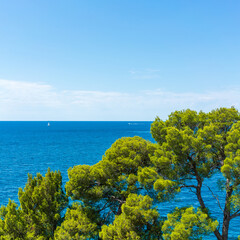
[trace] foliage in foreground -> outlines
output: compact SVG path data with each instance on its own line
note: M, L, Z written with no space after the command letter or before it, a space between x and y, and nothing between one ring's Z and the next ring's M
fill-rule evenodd
M176 208L174 212L172 214L168 214L168 218L164 223L162 229L164 233L163 235L164 239L169 240L188 239L192 240L197 239L201 239L203 235L207 235L209 232L213 232L217 227L218 226L218 222L217 220L213 221L212 219L208 218L208 215L200 210L199 208L196 212L192 206L188 208L183 209L185 208L180 209Z
M219 240L227 240L229 228L232 219L240 216L240 116L236 108L220 108L209 113L197 112L189 110L173 112L166 121L156 118L151 127L151 133L157 143L152 143L139 137L118 139L106 152L101 161L92 166L86 165L76 166L68 170L69 180L66 184L66 195L61 186L61 173L48 171L45 177L39 174L34 178L30 175L25 188L19 190L20 207L10 200L7 206L2 207L0 213L0 239L101 239L105 240L116 239L153 239L172 239L204 239L205 235L212 233ZM212 209L207 208L205 203L202 189L205 179L210 178L216 174L222 174L223 180L220 188L225 196L225 205L219 205L218 198L214 199L214 203L222 213L222 219L220 223L211 217ZM167 219L162 218L161 208L166 201L171 201L183 189L188 189L199 206L198 210L188 206L181 208L176 208L173 212L168 214ZM65 210L69 196L74 203ZM209 187L210 192L216 197L214 190Z
M41 240L53 238L56 227L61 224L62 220L61 214L62 210L66 208L68 200L62 189L62 178L60 172L51 172L49 169L44 178L40 173L36 177L28 176L28 181L24 189L19 188L19 195L20 207L18 208L16 204L10 200L7 206L2 206L0 213L0 239L37 239Z
M161 223L159 219L159 214L157 210L152 208L152 199L148 195L144 196L135 194L130 194L126 201L122 206L122 213L116 217L113 223L108 225L103 225L102 229L99 235L103 240L120 239L124 240L127 239L144 239L148 240L159 239L161 238Z

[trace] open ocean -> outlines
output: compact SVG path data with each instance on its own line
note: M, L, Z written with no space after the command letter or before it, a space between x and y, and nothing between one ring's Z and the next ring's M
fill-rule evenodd
M118 138L127 137L139 136L147 140L154 141L150 133L151 122L76 122L63 122L57 121L50 122L50 127L47 122L38 122L0 122L0 205L6 205L9 198L18 203L18 187L24 187L27 180L27 174L30 173L34 175L38 172L44 175L49 167L52 170L60 170L63 177L64 185L68 180L67 172L68 168L81 164L87 164L92 165L100 161L105 152ZM186 203L195 207L198 207L195 194L185 191L177 195L175 202L160 204L158 206L161 215L164 216L176 207L185 206ZM213 209L213 216L221 220L222 218L222 213L215 200L206 186L203 189L207 206ZM236 218L230 224L230 230L229 239L236 239L240 232L240 219ZM214 176L213 178L206 181L205 184L212 188L223 204L224 196L221 192L217 190L217 181L220 176ZM216 239L214 235L203 239Z

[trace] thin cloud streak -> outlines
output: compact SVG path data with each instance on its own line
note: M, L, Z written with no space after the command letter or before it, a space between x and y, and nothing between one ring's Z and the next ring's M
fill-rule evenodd
M159 72L161 71L157 69L145 69L140 71L136 70L132 70L128 72L130 73L132 79L146 80L155 79L159 79L160 77Z
M199 111L199 110L208 111L220 107L226 107L235 106L239 109L240 89L233 89L200 93L189 92L183 93L164 91L160 89L131 93L94 91L72 90L67 90L61 91L48 84L41 83L0 80L0 120L92 120L153 120L157 115L164 120L172 111L190 108Z

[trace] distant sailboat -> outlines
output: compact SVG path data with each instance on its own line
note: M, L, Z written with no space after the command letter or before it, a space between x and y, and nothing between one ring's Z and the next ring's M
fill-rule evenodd
M49 127L50 125L49 121L47 126Z

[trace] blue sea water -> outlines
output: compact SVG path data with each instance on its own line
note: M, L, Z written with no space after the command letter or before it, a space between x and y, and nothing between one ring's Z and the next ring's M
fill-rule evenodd
M39 172L44 175L49 167L52 170L60 170L63 177L63 183L68 182L67 169L76 165L83 164L87 164L92 165L100 161L105 152L118 138L127 137L139 136L147 140L154 141L150 133L151 122L63 122L58 121L50 122L50 127L47 122L0 122L0 205L6 205L9 198L18 203L18 187L24 187L27 180L27 174L29 173L34 175ZM203 189L206 203L209 208L213 210L213 216L221 221L222 217L222 212L218 205L217 201L207 187L209 187L214 190L214 194L218 196L220 203L224 204L224 195L217 189L217 180L221 177L217 175L211 179L207 180ZM198 207L195 195L187 190L176 196L175 202L160 204L158 207L162 216L166 216L166 214L177 206L193 205L194 207ZM231 222L230 233L230 239L236 239L240 232L240 222L237 218ZM204 239L216 239L213 235Z

